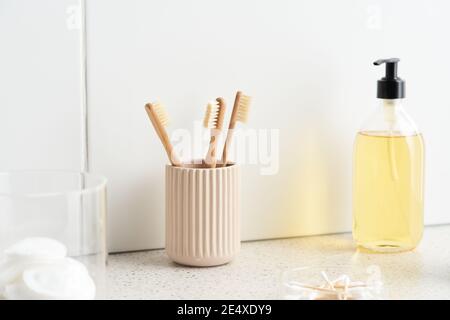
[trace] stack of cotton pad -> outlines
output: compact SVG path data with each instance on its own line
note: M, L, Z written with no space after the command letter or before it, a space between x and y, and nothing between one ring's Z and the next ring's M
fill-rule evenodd
M9 247L4 252L4 258L0 262L0 298L16 300L77 300L82 299L86 300L95 298L95 285L86 268L83 264L66 256L68 251L63 244L55 240L47 238L27 238Z

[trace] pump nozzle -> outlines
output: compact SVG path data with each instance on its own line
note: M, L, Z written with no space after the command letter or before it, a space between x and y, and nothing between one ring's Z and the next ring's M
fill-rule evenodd
M385 76L378 81L377 98L386 99L400 99L405 97L405 83L402 79L397 76L397 70L398 62L401 60L397 58L392 58L388 59L380 59L372 63L377 66L382 64L386 64Z
M384 63L386 64L386 74L385 78L388 79L396 79L397 77L397 63L401 60L397 58L392 58L390 59L380 59L374 62L374 65L380 65Z

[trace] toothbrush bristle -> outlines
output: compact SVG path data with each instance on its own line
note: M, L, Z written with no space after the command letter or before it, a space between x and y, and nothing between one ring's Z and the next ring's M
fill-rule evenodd
M218 103L216 102L209 102L207 106L204 118L203 125L206 128L212 129L216 129L218 124L218 120L220 107Z
M169 118L164 106L161 103L157 102L152 104L153 110L162 126L166 127L169 123Z
M241 122L246 123L248 119L249 110L251 102L251 96L241 95L238 106L237 111L237 121Z

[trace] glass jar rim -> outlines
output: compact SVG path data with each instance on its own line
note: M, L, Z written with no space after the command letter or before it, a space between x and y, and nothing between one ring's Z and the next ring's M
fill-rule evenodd
M66 170L11 170L7 171L0 171L0 179L7 176L11 177L12 176L40 174L45 175L55 175L80 176L92 179L97 182L93 185L88 187L83 187L79 189L68 190L64 191L38 192L4 192L0 191L0 197L51 197L67 195L72 194L78 194L82 195L95 193L105 188L107 183L107 178L103 176L87 172Z

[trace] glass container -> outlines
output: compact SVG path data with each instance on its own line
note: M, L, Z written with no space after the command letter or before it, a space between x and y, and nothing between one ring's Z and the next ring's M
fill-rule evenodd
M0 294L3 298L16 299L81 299L101 298L104 294L104 285L105 265L107 254L105 233L106 223L106 178L86 173L47 171L27 171L22 172L0 172Z
M383 298L383 284L380 269L376 266L370 266L366 268L351 265L349 266L319 266L301 267L288 270L282 273L281 279L280 298L288 300L375 300Z
M421 240L423 231L424 189L424 144L422 135L417 129L413 121L407 114L403 107L403 99L380 99L379 104L375 112L364 124L356 136L354 150L353 207L353 234L358 246L375 252L396 252L409 250L415 248Z

